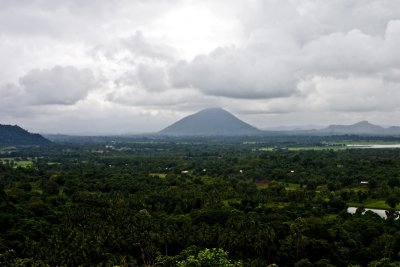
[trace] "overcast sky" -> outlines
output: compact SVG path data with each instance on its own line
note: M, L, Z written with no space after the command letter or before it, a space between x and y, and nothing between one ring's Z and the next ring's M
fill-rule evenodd
M18 124L32 132L78 134L119 134L157 131L178 119L207 107L223 107L240 118L260 128L290 125L308 125L349 124L364 120L383 125L400 125L400 1L395 0L196 0L0 0L0 124Z

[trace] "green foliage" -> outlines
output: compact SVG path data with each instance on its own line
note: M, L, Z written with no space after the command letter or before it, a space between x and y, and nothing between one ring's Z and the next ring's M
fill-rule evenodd
M189 255L185 260L177 262L177 267L232 267L236 266L228 259L228 253L223 250L224 249L218 248L213 248L211 249L205 249L199 252L197 256Z
M400 198L398 196L394 195L390 195L386 200L385 203L390 207L393 209L397 206L396 205L400 203Z
M368 263L368 267L398 267L400 266L400 262L391 262L390 259L386 258L382 258L382 259L375 261L374 261L369 264Z
M52 195L60 193L59 192L59 187L57 183L55 181L51 180L44 180L41 187L44 193L48 195Z
M221 139L194 140L190 139L159 139L155 137L115 142L59 145L55 147L24 147L7 151L7 162L0 163L0 266L163 266L239 266L264 267L275 263L279 266L341 266L356 265L395 266L400 259L400 225L397 211L391 209L386 220L369 211L351 215L346 212L347 205L387 208L386 200L400 195L400 190L395 179L400 168L400 156L397 150L362 150L258 151L258 147L317 146L321 140L296 137L251 140ZM8 158L21 159L32 159L32 167L16 168ZM359 185L361 180L374 181L374 186ZM182 170L190 170L189 174L182 174Z
M308 260L310 259L303 259L301 260L297 262L296 262L294 266L297 267L311 267L315 266Z

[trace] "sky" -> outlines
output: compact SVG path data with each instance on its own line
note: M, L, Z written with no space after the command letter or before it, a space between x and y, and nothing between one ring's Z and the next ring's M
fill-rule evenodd
M382 125L400 125L400 0L201 0L0 0L0 124L17 124L32 132L68 134L119 134L142 133L158 131L186 115L211 107L222 107L247 122L262 129L283 126L349 124L363 120Z

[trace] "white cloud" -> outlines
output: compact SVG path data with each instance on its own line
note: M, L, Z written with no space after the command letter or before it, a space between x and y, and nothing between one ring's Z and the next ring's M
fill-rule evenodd
M147 57L151 59L163 61L169 61L173 60L176 56L176 51L171 47L164 44L159 44L150 42L146 39L141 31L137 31L134 35L122 41L123 45L132 53L139 57Z
M163 110L167 108L172 109L178 109L185 106L195 106L208 105L212 99L201 94L197 91L189 88L185 89L175 89L159 92L154 92L134 87L122 87L111 91L107 96L107 101L114 103L139 107L149 107L156 108Z
M330 1L310 0L254 0L250 1L228 0L215 1L173 0L133 0L109 1L105 0L25 1L0 0L0 119L35 127L39 125L44 132L53 123L65 130L75 123L72 116L85 115L81 126L91 121L103 125L95 128L99 131L116 126L109 119L117 118L119 129L129 131L128 127L122 127L124 120L146 131L146 122L154 129L156 124L163 126L165 122L205 107L219 105L264 124L285 121L299 123L321 122L325 116L340 120L379 118L386 124L399 124L393 115L399 113L395 100L399 99L400 63L400 2L391 0L334 0ZM169 114L167 119L151 124L161 114ZM142 120L140 114L147 114Z
M170 71L170 78L173 85L177 87L193 87L208 95L247 99L270 98L288 96L296 92L294 72L293 66L285 64L284 60L281 61L277 58L273 56L269 57L264 57L251 53L251 51L232 48L219 48L209 55L196 57L193 61L189 62L182 61L176 64Z
M156 66L153 66L141 64L138 67L137 74L142 86L149 91L154 91L154 92L167 90L169 86L167 79L167 76L164 68Z
M310 80L303 82L300 86L303 90L307 91L306 96L305 103L310 109L321 110L328 110L346 112L372 112L381 111L392 112L398 109L398 99L400 99L400 83L388 82L378 77L352 77L344 78L322 77L315 77Z
M42 70L36 69L31 71L24 76L20 78L19 82L23 89L28 103L38 105L60 104L63 105L71 105L86 97L89 91L95 88L96 82L92 72L88 69L77 69L71 66L56 66L49 70Z

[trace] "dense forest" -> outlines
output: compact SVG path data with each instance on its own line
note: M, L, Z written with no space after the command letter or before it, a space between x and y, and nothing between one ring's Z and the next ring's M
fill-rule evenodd
M207 139L148 139L109 141L90 143L55 144L47 147L0 148L0 266L249 266L253 267L280 266L400 266L400 225L396 208L400 202L400 154L398 149L348 149L338 142L339 136L327 141L322 137L272 138L267 140ZM385 219L365 208L379 208L387 210ZM347 213L348 206L357 207L355 214ZM358 138L352 138L351 142L359 142Z

